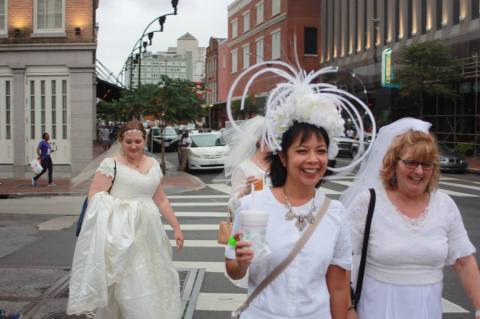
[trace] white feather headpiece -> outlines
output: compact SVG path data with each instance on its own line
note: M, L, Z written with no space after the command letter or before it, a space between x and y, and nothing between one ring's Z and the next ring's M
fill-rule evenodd
M266 73L272 73L286 80L286 82L277 84L275 88L270 91L265 107L265 132L263 138L264 144L274 152L282 151L281 142L283 133L296 121L310 124L324 128L330 138L329 159L337 157L338 149L334 138L344 136L345 123L342 113L350 118L356 129L360 143L359 151L350 164L340 168L329 168L334 172L338 172L350 170L354 167L364 158L370 147L364 152L363 146L364 136L363 114L367 115L372 125L372 139L375 138L376 127L373 115L366 104L355 96L328 83L313 83L314 80L323 75L337 72L339 68L327 67L314 72L307 73L303 70L297 70L289 64L279 61L266 61L255 65L243 71L236 79L230 88L227 100L227 114L233 127L240 130L233 118L231 106L234 91L241 79L246 75L256 69L258 70L250 78L245 86L241 100L241 109L243 110L245 101L250 87L257 78Z

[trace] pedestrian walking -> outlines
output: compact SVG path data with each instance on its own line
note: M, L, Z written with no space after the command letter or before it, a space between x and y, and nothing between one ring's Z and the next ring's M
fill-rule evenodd
M76 244L71 275L67 313L72 315L95 310L97 319L119 319L168 318L177 319L181 317L181 307L179 277L173 265L171 246L162 223L161 216L170 224L174 231L174 236L177 248L182 248L184 239L181 229L161 184L163 176L158 161L144 154L146 130L139 121L130 121L120 129L118 146L112 146L109 152L113 152L117 148L116 155L105 158L97 169L88 194L88 206L79 237Z
M38 157L37 159L39 160L43 168L41 172L33 177L32 178L32 186L37 186L38 180L48 169L48 187L52 187L57 185L53 181L53 163L51 157L51 153L54 152L51 145L49 141L50 137L49 133L45 132L42 135L42 139L39 143L36 150Z
M109 149L111 145L111 131L109 127L105 126L104 126L100 128L99 136L100 134L100 140L102 144L104 151Z
M340 90L322 92L320 83L311 83L318 75L335 71L329 68L320 70L307 76L303 71L297 71L283 62L274 61L279 67L271 67L269 62L254 66L244 72L237 81L251 70L260 67L260 72L270 72L287 79L288 83L281 83L270 92L265 108L265 130L261 139L272 152L269 169L272 187L266 187L241 198L235 216L232 235L225 252L227 275L236 281L248 277L248 300L232 314L242 319L265 318L317 318L333 319L346 318L349 302L348 272L351 268L351 245L348 225L345 219L345 210L339 201L329 200L319 187L328 168L328 160L334 158L339 152L332 137L344 134L344 121L341 116L342 109L354 105L345 101L354 97L347 92ZM233 127L237 127L231 115L231 99L235 84L231 87L226 109ZM360 101L360 107L367 108ZM360 161L355 159L354 164Z
M475 249L468 237L458 207L450 196L438 189L440 172L438 163L439 159L438 147L434 137L429 131L431 124L423 121L411 118L403 118L380 129L378 137L374 142L372 152L363 164L353 183L342 196L341 200L349 211L353 252L357 256L361 256L367 212L371 196L368 188L374 189L376 198L370 230L363 281L358 308L358 319L442 319L442 293L444 267L451 266L457 272L464 288L476 310L475 318L480 319L480 277L477 262L474 256ZM358 265L354 265L354 272L358 271Z
M179 141L178 150L178 167L179 171L184 171L187 169L188 155L188 151L192 143L188 130L185 130L182 135Z

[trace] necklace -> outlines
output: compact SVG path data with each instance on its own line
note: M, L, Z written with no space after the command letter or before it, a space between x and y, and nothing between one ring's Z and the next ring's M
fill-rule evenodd
M126 156L125 157L128 165L131 166L135 167L137 169L139 168L141 163L143 159L143 155L138 162L138 163L133 162L132 164L132 160Z
M306 215L300 215L295 213L291 204L283 188L282 189L282 190L288 210L286 214L285 215L285 219L289 221L295 219L296 219L295 225L298 229L300 231L304 231L302 230L306 227L306 223L313 224L315 220L313 213L316 209L314 197L312 200L312 205L309 211Z

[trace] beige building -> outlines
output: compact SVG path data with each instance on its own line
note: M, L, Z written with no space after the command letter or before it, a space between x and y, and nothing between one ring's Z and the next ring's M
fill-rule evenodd
M0 176L18 178L31 177L29 162L37 156L35 150L43 132L49 132L55 151L52 155L56 176L62 175L67 177L78 172L93 159L93 141L95 136L96 92L95 68L96 32L95 11L98 7L98 0L0 0Z

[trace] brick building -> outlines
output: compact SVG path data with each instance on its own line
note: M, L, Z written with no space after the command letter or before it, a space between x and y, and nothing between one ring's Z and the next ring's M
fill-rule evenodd
M0 149L0 176L20 178L30 175L29 162L36 156L35 149L44 131L50 133L52 143L56 151L52 155L56 176L60 175L69 176L78 172L90 162L93 156L93 142L95 134L96 92L95 69L96 31L95 11L98 7L98 0L0 0Z
M219 55L221 65L225 60L225 67L228 73L226 82L218 82L217 91L228 90L233 82L244 69L259 62L270 60L280 60L293 64L297 56L301 66L307 71L317 69L320 63L318 54L320 50L318 38L320 23L320 2L315 0L235 0L228 8L228 30L227 51ZM270 74L266 74L258 79L251 88L249 95L255 97L257 107L262 111L264 102L269 90L278 82L278 78ZM224 115L225 98L219 98L215 104L215 113L218 118ZM241 96L246 81L242 81L234 93L234 98ZM223 123L218 120L218 126L223 128ZM297 51L295 52L294 40L295 38Z

